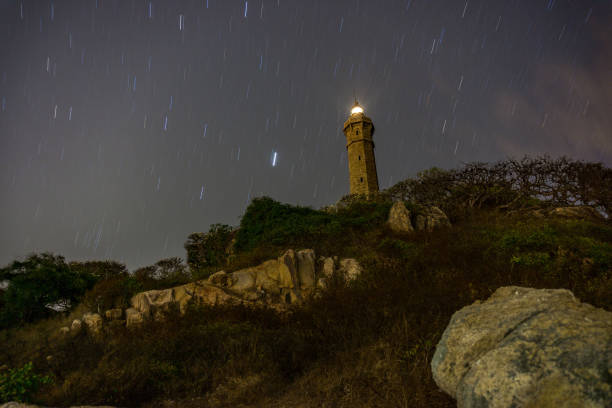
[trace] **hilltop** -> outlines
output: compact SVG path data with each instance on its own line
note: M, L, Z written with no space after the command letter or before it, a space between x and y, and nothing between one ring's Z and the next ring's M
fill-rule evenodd
M462 307L489 297L499 287L512 285L539 288L566 288L582 301L612 311L612 225L609 220L612 201L612 171L599 164L540 158L487 164L475 163L454 171L431 169L371 197L346 197L334 205L320 210L283 204L266 197L252 200L237 229L216 223L205 233L192 233L186 241L187 266L178 259L163 260L150 267L129 273L123 265L113 262L66 263L63 258L47 254L35 255L2 268L2 278L36 285L22 276L34 270L59 277L53 282L65 282L55 297L37 300L43 305L11 303L11 299L32 299L9 288L3 293L0 362L5 372L32 363L31 378L49 377L29 399L47 405L107 404L121 406L215 407L254 406L278 407L317 406L370 407L375 406L454 407L455 401L436 387L429 369L434 350L452 314ZM318 295L281 313L269 307L190 305L183 313L170 309L164 319L148 321L135 328L109 323L95 336L85 330L67 336L58 330L85 312L128 307L131 296L144 290L163 289L206 278L222 269L230 273L278 257L289 249L312 249L318 257L356 258L364 271L351 283L334 278ZM392 202L403 201L413 222L434 205L446 214L452 224L429 231L395 232L387 223ZM44 303L64 299L66 312L50 312Z

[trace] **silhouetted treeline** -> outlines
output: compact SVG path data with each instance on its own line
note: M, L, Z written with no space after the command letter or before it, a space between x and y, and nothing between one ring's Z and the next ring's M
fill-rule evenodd
M534 158L526 157L520 160L510 159L494 163L470 163L459 169L445 170L434 168L421 173L415 178L402 181L382 193L396 200L402 200L425 205L436 205L455 216L468 209L495 206L505 208L520 208L536 204L549 206L589 205L610 216L612 201L612 170L599 163L593 163L573 160L566 157L555 159L543 156Z

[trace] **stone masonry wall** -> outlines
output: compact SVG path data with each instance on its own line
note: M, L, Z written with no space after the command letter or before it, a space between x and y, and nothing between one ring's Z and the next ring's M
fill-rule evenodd
M347 141L348 160L349 170L350 194L370 194L379 190L376 166L375 162L373 137L374 127L370 118L362 114L354 114L344 123L344 131Z

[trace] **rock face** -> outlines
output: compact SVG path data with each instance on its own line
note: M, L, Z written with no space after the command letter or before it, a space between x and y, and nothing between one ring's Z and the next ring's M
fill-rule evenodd
M135 326L143 323L144 321L144 316L141 312L134 308L129 308L125 310L126 320L126 326L130 327L131 326Z
M438 207L432 206L427 209L425 215L425 224L424 229L428 231L432 231L435 229L442 227L450 227L451 224L446 214L440 209Z
M343 274L347 281L353 281L359 277L362 273L362 269L359 263L355 259L351 258L341 259L338 270Z
M387 223L392 230L396 232L410 232L414 231L414 229L411 222L410 213L402 201L398 201L393 204L390 210L388 219Z
M82 321L78 319L74 319L71 325L71 326L70 330L76 332L80 331L82 327Z
M105 311L105 316L107 320L118 320L122 318L123 313L122 309L118 308L114 308L116 309L110 309Z
M291 304L298 304L314 293L316 289L325 287L325 279L330 277L336 270L334 258L327 258L322 262L322 271L317 271L316 253L311 249L296 251L290 249L276 259L266 261L259 265L230 273L220 271L212 275L207 279L164 290L154 290L138 293L131 298L131 307L125 311L127 326L137 325L148 319L160 319L172 308L176 308L183 314L190 303L211 305L222 304L235 304L266 305L282 310ZM362 268L355 259L341 259L338 270L348 280L354 280L361 274Z
M94 333L98 333L101 329L103 324L102 318L99 314L95 313L87 313L83 316L82 320L89 330Z
M605 218L596 210L592 207L588 206L574 206L572 207L559 207L552 210L549 214L561 217L573 219L588 219L601 220Z
M484 303L477 302L460 310L453 315L436 349L431 365L434 379L440 388L457 399L458 407L536 407L540 408L575 407L612 407L612 313L578 301L570 291L561 289L550 290L515 287L501 287Z
M450 221L445 213L439 208L434 206L425 208L422 214L415 215L412 220L411 214L402 201L398 201L393 204L389 213L387 223L392 230L396 232L402 232L406 233L414 231L421 231L425 230L430 232L438 228L451 226Z

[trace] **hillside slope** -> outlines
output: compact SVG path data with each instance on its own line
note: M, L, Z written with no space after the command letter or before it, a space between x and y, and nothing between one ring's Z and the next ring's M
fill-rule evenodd
M87 404L111 404L125 406L158 406L168 399L181 406L343 406L410 406L451 407L455 402L436 388L428 368L434 347L454 311L478 299L486 299L497 287L509 285L570 289L583 301L612 311L612 228L608 222L545 217L528 213L502 214L494 210L481 210L445 229L399 235L386 228L383 215L361 222L342 222L331 231L312 231L285 237L288 245L295 246L307 238L321 255L356 256L365 268L361 279L349 287L333 284L323 296L283 317L269 310L255 310L239 307L194 307L182 318L171 316L163 322L151 322L136 330L110 326L98 339L83 333L73 337L60 337L56 329L70 318L45 321L23 328L3 331L1 362L15 368L31 360L38 371L53 374L55 384L43 387L34 399L48 405ZM263 244L237 255L229 270L271 255L277 255L287 246L279 244Z
M103 404L120 406L217 407L253 406L278 407L332 406L337 407L454 407L456 402L436 387L429 368L434 349L452 314L462 307L489 297L498 287L510 285L569 289L582 301L612 311L612 223L599 213L610 214L610 169L589 165L564 167L562 162L525 162L511 178L503 166L473 166L457 172L431 170L366 201L350 198L324 210L291 206L266 198L255 199L245 212L238 230L214 224L208 234L192 234L186 244L189 274L174 259L128 274L124 267L105 263L96 283L72 312L0 331L0 373L33 362L34 372L52 377L52 384L44 384L30 400L49 406ZM288 249L312 248L318 256L356 258L364 269L360 278L347 286L337 278L319 296L283 314L264 307L192 305L183 316L171 310L163 321L151 321L134 329L109 322L97 337L82 329L78 334L62 335L59 329L92 308L123 307L136 291L169 287L205 277L218 270L235 271L279 256ZM427 206L438 205L449 215L453 226L429 231L394 233L386 223L392 199L405 201L414 218ZM590 204L598 210L558 209L573 203ZM529 172L556 178L554 190ZM567 179L556 177L562 169Z

